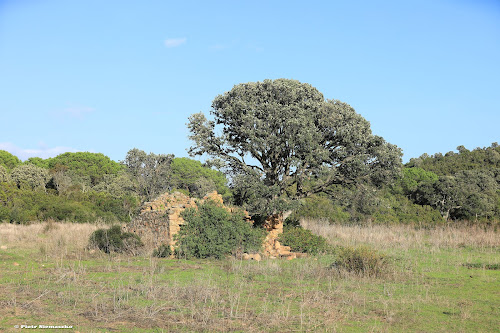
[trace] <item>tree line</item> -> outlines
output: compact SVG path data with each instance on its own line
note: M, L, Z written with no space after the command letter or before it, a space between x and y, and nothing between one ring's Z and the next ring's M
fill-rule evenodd
M292 218L321 218L333 223L401 223L436 224L456 220L498 222L500 215L500 148L497 143L470 151L460 145L457 152L420 156L403 165L401 149L372 133L369 123L348 104L340 101L327 99L313 86L293 80L279 79L235 85L233 89L214 98L209 117L202 113L192 114L187 123L193 145L189 150L191 157L206 156L205 164L188 158L176 158L170 154L147 153L135 148L130 150L122 162L115 162L102 154L86 153L66 153L50 159L31 158L22 163L18 158L4 151L0 151L0 219L16 222L48 218L82 221L97 219L125 221L134 215L142 202L151 200L163 192L177 190L199 197L212 190L218 190L227 202L243 207L256 217L293 210Z
M8 152L0 150L0 221L7 221L17 223L26 223L31 221L52 219L59 221L93 222L99 220L110 223L129 221L143 202L152 200L161 193L168 191L180 191L191 196L200 197L211 191L216 190L229 200L230 193L225 176L220 172L212 169L195 160L187 158L176 158L172 155L148 153L135 148L129 151L123 161L117 163L101 153L78 152L74 153L65 153L49 159L30 158L24 162Z

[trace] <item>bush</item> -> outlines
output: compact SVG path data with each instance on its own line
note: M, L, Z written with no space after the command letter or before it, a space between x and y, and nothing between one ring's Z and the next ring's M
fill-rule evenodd
M351 219L351 215L347 212L341 207L335 204L327 197L322 196L318 195L314 195L303 200L302 205L293 213L291 217L295 219L305 218L316 219L325 219L329 221L329 223L340 223L338 224L348 223Z
M309 230L301 227L292 227L288 226L284 228L284 232L280 234L278 239L283 245L290 246L291 250L295 252L299 252L306 253L315 254L323 252L327 252L330 250L330 246L325 238L321 236L315 235Z
M349 247L342 247L338 249L337 258L332 265L332 268L343 269L349 272L353 272L361 275L370 276L379 276L383 272L387 265L386 257L375 250L365 246L362 246L357 248Z
M177 241L176 246L176 256L180 257L189 258L193 257L200 258L209 258L207 257L219 258L239 252L245 252L258 251L262 245L264 234L264 230L255 228L249 223L244 220L244 216L242 212L229 212L223 207L212 201L208 200L196 209L192 208L187 209L181 214L186 222L176 236Z
M169 245L162 244L159 248L154 250L152 254L153 257L164 258L169 258L172 253L171 249Z
M121 227L119 225L115 225L107 229L98 229L92 233L89 239L89 247L97 248L106 253L115 252L135 254L138 248L144 246L140 239L136 234L121 231Z

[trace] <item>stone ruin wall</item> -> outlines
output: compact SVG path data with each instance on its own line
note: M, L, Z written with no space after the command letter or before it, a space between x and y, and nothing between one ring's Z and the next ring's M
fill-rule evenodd
M162 194L153 201L144 203L139 214L125 227L125 231L134 233L138 235L148 248L157 248L162 244L174 246L174 235L178 233L184 220L180 215L185 209L197 207L196 200L179 192Z
M179 231L185 220L180 215L186 208L196 208L198 202L202 203L208 199L212 200L220 204L230 212L234 209L224 206L221 195L214 191L200 200L194 199L180 192L168 193L161 195L153 201L144 203L139 214L128 224L124 227L124 231L131 232L137 234L149 249L158 248L161 244L170 245L172 249L175 243L174 237ZM289 259L293 259L301 254L290 252L290 247L281 245L277 239L279 234L283 232L283 215L279 214L275 214L267 218L263 226L268 232L264 241L262 251L263 256L271 258L285 257ZM251 259L260 260L260 254L246 254L245 259ZM245 218L249 223L254 223L246 211Z

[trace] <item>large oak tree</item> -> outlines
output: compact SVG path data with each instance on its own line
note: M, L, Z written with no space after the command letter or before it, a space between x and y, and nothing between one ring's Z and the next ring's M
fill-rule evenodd
M189 149L192 156L206 154L225 163L242 202L250 203L248 207L256 213L270 213L283 210L292 201L320 192L326 192L334 185L352 185L365 178L375 183L383 183L392 178L401 168L401 149L372 134L369 123L350 106L337 100L326 100L315 87L294 80L278 79L236 85L229 91L216 97L212 102L211 121L202 113L193 114L189 119L190 138L196 144Z

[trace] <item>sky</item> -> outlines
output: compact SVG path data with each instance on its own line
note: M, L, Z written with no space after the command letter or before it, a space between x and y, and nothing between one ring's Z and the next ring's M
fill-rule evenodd
M35 156L46 158L68 151L86 151L102 153L117 161L123 160L128 150L138 148L147 152L185 157L191 144L186 124L190 115L201 111L208 115L213 99L238 84L280 78L294 79L314 86L327 98L346 102L371 123L372 132L403 149L403 162L423 154L446 153L463 144L466 148L486 147L500 140L500 0L314 1L188 1L0 0L0 149L7 150L23 160Z

